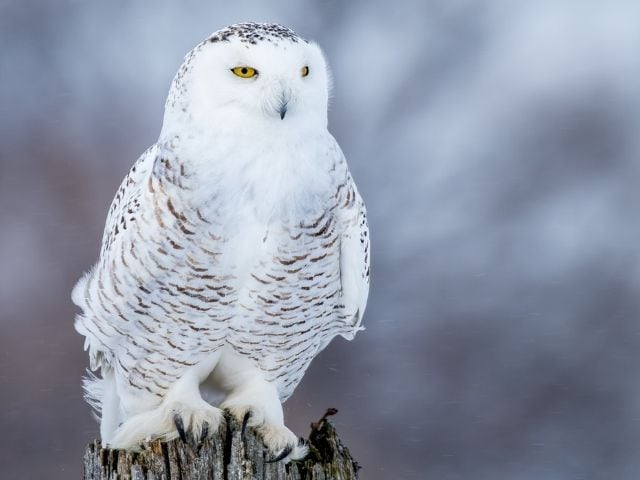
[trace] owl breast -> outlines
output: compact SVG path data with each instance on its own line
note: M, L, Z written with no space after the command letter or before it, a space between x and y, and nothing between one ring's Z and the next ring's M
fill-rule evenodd
M315 211L301 215L294 212L264 219L254 208L245 208L235 205L233 227L226 228L221 236L204 235L212 241L210 248L221 250L216 262L216 270L224 273L228 287L222 300L226 307L223 313L217 307L212 313L210 322L227 321L226 343L258 365L267 379L276 385L282 398L287 398L300 380L313 357L336 335L348 327L341 299L339 227L332 208L319 206Z

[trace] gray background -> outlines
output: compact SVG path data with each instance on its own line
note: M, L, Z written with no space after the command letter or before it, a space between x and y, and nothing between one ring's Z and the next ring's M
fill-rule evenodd
M80 337L73 331L69 292L75 280L96 259L107 207L128 166L158 137L165 94L185 52L215 29L240 20L279 21L321 44L333 68L335 81L329 126L343 148L368 206L373 244L373 281L365 330L351 343L337 339L316 359L285 410L289 425L300 434L331 405L341 410L335 421L343 438L363 467L363 479L640 479L640 299L640 155L640 2L579 0L339 2L67 1L0 0L0 478L78 479L84 444L97 435L97 427L81 397L80 379L87 362Z

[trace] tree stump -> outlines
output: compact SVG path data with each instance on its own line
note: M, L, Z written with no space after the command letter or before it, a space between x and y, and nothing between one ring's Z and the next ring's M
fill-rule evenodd
M332 424L327 420L327 416L337 413L335 409L330 409L319 421L312 424L308 441L309 453L304 460L289 462L269 462L271 456L260 438L253 429L247 428L243 439L239 422L226 414L218 432L197 445L177 439L166 443L155 441L144 445L140 452L132 452L103 448L98 440L88 444L84 457L84 480L281 480L324 480L335 479L346 480L357 479L359 466L352 458L347 448L342 445Z

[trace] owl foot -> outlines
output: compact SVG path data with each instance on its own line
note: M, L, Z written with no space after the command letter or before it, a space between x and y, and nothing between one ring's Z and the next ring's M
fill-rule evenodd
M241 431L241 437L244 439L247 426L255 428L263 440L273 458L267 461L267 463L273 463L283 460L287 463L290 461L304 458L309 450L302 440L298 440L295 434L288 429L285 425L275 422L267 420L267 413L264 408L256 406L243 406L226 403L221 406L225 409L242 424Z
M215 431L222 420L222 411L210 405L203 400L197 406L178 404L173 404L173 422L177 433L183 442L187 443L192 440L195 444L200 443L208 436L212 426Z
M189 442L185 429L184 423L181 416L176 413L173 418L175 426L181 440L185 443ZM204 421L201 426L200 431L199 443L202 443L209 435L209 423L206 421ZM194 432L193 439L196 440L196 435Z
M113 438L108 443L110 447L122 449L137 449L141 443L153 440L169 441L179 437L187 444L190 439L196 444L208 436L209 432L217 429L222 419L222 412L201 399L190 403L178 402L164 403L153 410L136 415L127 420L117 429Z

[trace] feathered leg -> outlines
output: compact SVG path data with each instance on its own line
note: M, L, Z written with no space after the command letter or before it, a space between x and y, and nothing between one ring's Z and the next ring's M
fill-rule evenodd
M196 443L210 432L215 432L218 428L222 418L221 410L207 403L201 396L199 386L205 374L202 365L197 365L185 372L183 376L171 386L159 404L151 408L137 411L122 423L108 443L112 448L135 449L140 443L150 440L159 439L165 441L185 436L187 431ZM132 411L137 400L133 395L126 400L121 395L125 411ZM208 374L211 365L215 366L215 362L209 362L206 366ZM128 409L127 401L132 404Z
M307 455L307 447L300 442L294 433L285 426L282 406L275 386L265 380L261 371L245 358L239 356L230 350L225 350L213 374L213 379L226 393L225 399L220 406L228 411L242 423L244 428L248 425L257 429L273 456L272 461L300 459Z

